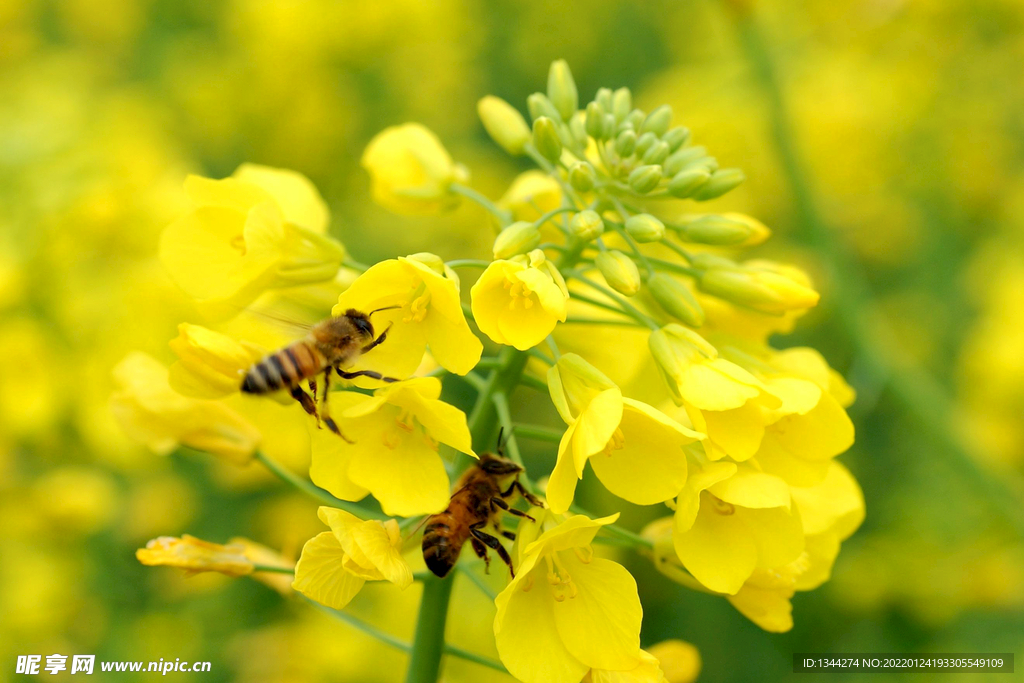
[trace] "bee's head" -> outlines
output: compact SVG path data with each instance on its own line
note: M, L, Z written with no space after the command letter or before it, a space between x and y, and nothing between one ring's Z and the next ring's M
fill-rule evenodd
M372 324L369 319L369 316L355 309L348 309L345 314L355 328L363 335L369 338L374 338L374 329Z
M523 468L511 460L489 453L483 453L480 456L477 466L486 473L499 476L512 475L522 472Z

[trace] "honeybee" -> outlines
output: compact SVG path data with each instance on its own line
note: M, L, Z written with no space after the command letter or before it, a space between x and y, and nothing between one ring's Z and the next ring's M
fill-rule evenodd
M544 504L524 488L517 477L524 469L514 462L503 457L499 446L499 456L484 452L476 463L461 475L446 511L427 518L422 541L422 550L426 566L438 577L446 577L457 561L464 544L468 539L477 556L484 560L488 572L490 560L487 549L493 549L508 566L510 574L514 577L512 560L498 538L484 531L489 524L503 537L514 541L515 533L500 529L499 522L501 513L505 512L534 521L536 520L526 513L510 507L508 500L517 492L533 505L540 507ZM511 476L515 477L505 489L501 483Z
M322 372L324 376L323 404L326 412L332 370L345 379L368 377L388 382L399 381L371 370L348 372L342 369L386 340L390 326L376 338L370 317L375 313L396 308L392 306L375 310L368 314L352 309L347 310L344 315L328 318L311 327L307 336L269 355L253 365L245 374L240 388L243 393L264 394L285 389L299 402L307 413L314 416L319 424L321 419L317 406L317 376ZM321 420L331 431L351 443L342 433L329 414ZM300 385L307 380L312 397Z

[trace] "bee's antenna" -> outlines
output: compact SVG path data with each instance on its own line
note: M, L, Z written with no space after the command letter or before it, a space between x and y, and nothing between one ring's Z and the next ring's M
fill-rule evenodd
M368 317L378 312L402 308L402 305L394 305L392 306L384 307L376 309L372 311L368 314Z
M507 444L508 439L511 438L514 432L514 424L510 429L508 434L503 440L504 425L499 430L497 448L497 454L501 457L505 458L505 444Z

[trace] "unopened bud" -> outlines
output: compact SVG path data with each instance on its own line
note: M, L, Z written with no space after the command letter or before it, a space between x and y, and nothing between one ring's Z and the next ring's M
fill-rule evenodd
M625 118L624 122L629 123L635 130L639 130L647 115L642 110L638 109L633 109Z
M551 102L545 94L541 93L534 93L527 97L527 104L531 119L535 121L540 117L545 116L554 120L560 119L560 113Z
M700 327L704 322L704 312L688 287L671 276L661 273L657 273L648 279L647 284L648 289L655 300L665 312L692 327Z
M557 162L561 156L562 148L562 144L558 132L552 119L546 116L541 116L534 121L533 128L533 143L540 154L550 161Z
M587 105L585 124L588 135L596 139L604 139L603 127L604 123L604 112L601 106L596 102L592 102Z
M628 177L628 182L633 191L639 194L646 194L654 190L662 180L661 166L655 165L645 165L638 167L631 172Z
M669 183L667 188L670 195L679 198L686 198L690 196L706 183L707 183L711 176L705 169L693 169L691 170L682 171L675 175Z
M603 87L598 90L594 100L602 109L604 112L613 113L613 94L610 88Z
M604 230L604 225L601 216L592 210L585 210L576 214L570 222L570 229L575 236L583 240L588 241L600 236Z
M604 139L610 139L614 137L616 133L616 121L614 116L610 113L606 113L603 118L602 133Z
M658 140L645 152L642 159L644 163L651 164L660 164L668 158L669 154L669 145L662 140Z
M632 97L631 92L628 88L624 87L616 90L613 95L612 102L612 112L618 121L625 121L632 109Z
M618 134L615 143L615 150L618 155L623 158L627 158L631 156L635 150L637 141L637 137L634 131L628 129Z
M723 169L714 172L711 176L709 181L699 189L694 196L694 199L701 201L713 199L721 196L738 186L745 180L745 175L740 169Z
M560 114L563 121L568 121L578 108L578 91L570 69L565 60L557 60L552 63L549 70L547 90L548 97Z
M708 155L705 147L701 146L690 147L682 148L672 153L666 161L664 165L667 175L675 175L684 169L692 162Z
M573 164L569 171L568 177L569 181L573 188L580 192L586 193L593 190L596 179L596 173L594 168L589 162L581 161Z
M662 105L655 109L647 115L640 128L641 133L650 131L659 137L667 132L672 118L672 108L668 105Z
M751 309L771 314L780 314L790 311L807 309L817 304L819 296L809 285L804 275L795 269L788 270L775 264L755 266L747 265L734 268L713 268L704 272L697 283L701 290L711 295ZM798 278L804 280L807 284L799 282Z
M425 265L437 273L442 275L446 275L446 266L443 260L438 256L432 253L426 252L419 252L406 257L405 259L417 261Z
M526 221L518 221L503 229L496 238L493 247L493 253L494 259L507 259L533 250L540 244L541 238L539 230L534 223Z
M626 296L633 296L638 292L641 286L641 278L636 264L626 255L618 251L610 250L599 253L595 259L595 263L608 285L618 292Z
M637 155L642 157L658 140L657 136L651 132L645 132L637 138L637 143L635 151Z
M687 142L690 136L690 130L682 125L669 130L662 136L662 140L666 142L669 146L670 152L674 153Z
M531 131L521 113L504 100L495 96L487 96L478 101L478 114L485 128L492 139L510 154L517 155L522 154L524 147L531 139Z
M681 238L690 242L721 246L750 247L764 242L770 234L769 229L757 220L742 214L730 213L721 215L709 214L695 217L681 225L678 232Z
M639 242L644 243L660 241L664 237L665 227L663 223L657 218L649 214L637 214L627 219L625 223L625 228L628 234Z
M568 124L568 129L572 143L570 146L574 149L586 149L588 142L588 134L585 127L585 114L582 112L577 112L570 120Z

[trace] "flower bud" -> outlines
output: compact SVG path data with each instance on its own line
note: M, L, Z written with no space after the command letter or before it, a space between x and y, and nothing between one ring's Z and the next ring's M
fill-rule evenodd
M536 121L540 117L545 116L554 120L560 119L560 114L547 96L542 93L534 93L527 97L527 106L532 120Z
M672 118L672 108L668 105L662 105L655 109L647 115L640 128L641 133L650 131L659 137L667 132Z
M616 132L616 121L614 115L607 113L603 115L602 134L604 139L610 139L614 137Z
M636 264L626 255L618 251L610 250L599 253L595 259L595 263L608 285L618 292L626 296L633 296L638 292L641 286L641 278Z
M640 135L637 139L637 143L635 152L637 155L642 157L658 140L657 136L649 131Z
M531 131L521 113L504 100L495 96L487 96L478 101L478 114L489 135L495 142L509 153L515 155L522 155L525 145L530 141Z
M408 260L416 261L426 266L435 272L440 275L446 275L448 269L444 261L438 255L428 252L418 252L404 257Z
M591 240L599 236L603 233L604 229L603 219L595 211L589 210L585 210L576 214L570 222L570 229L575 236L583 240Z
M745 180L745 175L740 169L723 169L714 172L709 180L694 194L694 199L701 201L713 199L721 196L738 186Z
M604 139L604 112L601 107L597 102L592 102L587 105L585 124L587 134L595 139Z
M541 238L539 230L533 222L520 221L511 224L500 232L493 245L493 255L495 260L504 259L533 250L540 244Z
M578 108L578 93L576 85L568 64L565 60L557 60L552 63L549 70L547 90L548 97L564 121L568 121Z
M721 246L750 247L764 242L770 235L769 229L757 220L742 214L731 213L722 215L708 214L694 217L681 225L678 232L681 238L690 242Z
M588 135L585 123L586 118L584 112L578 112L569 120L568 128L572 142L572 148L586 149L588 142Z
M589 192L593 190L596 179L596 173L593 167L588 161L577 162L570 168L568 177L569 181L573 188L580 192Z
M598 90L594 100L602 109L605 112L611 113L613 110L613 94L611 89L603 87Z
M684 126L678 126L669 130L662 136L662 140L666 142L669 146L670 152L674 153L686 143L691 135L689 129Z
M540 154L550 161L557 162L561 156L562 148L562 144L553 120L546 116L541 116L534 121L533 128L533 143Z
M688 287L672 277L661 272L649 277L647 283L648 289L653 297L665 312L692 327L700 327L704 321L704 312Z
M628 178L629 184L633 190L639 194L646 194L654 190L658 185L662 178L661 167L657 165L646 165L638 167L631 172Z
M618 134L615 143L615 150L618 155L623 158L628 158L634 153L637 142L637 136L633 130L627 129Z
M616 90L613 95L612 100L612 112L615 116L617 121L625 121L632 109L632 99L631 92L628 88L624 87Z
M625 228L628 234L637 241L643 243L660 241L664 237L665 227L663 223L657 218L649 214L637 214L627 219L625 223Z
M624 121L632 126L634 130L639 130L646 117L645 113L639 109L633 109L626 117Z
M657 140L645 153L642 159L644 163L651 164L660 164L668 158L669 154L669 145L663 141Z
M712 268L704 272L698 281L701 291L744 307L771 314L781 314L789 311L802 310L815 306L820 296L811 287L805 275L795 268L787 268L765 262L757 262L756 265L750 263L734 268Z
M670 195L679 198L685 198L690 196L710 180L711 174L706 170L702 168L685 170L676 174L669 183L667 188Z
M694 147L686 147L679 149L671 154L664 164L666 174L674 176L685 168L692 162L708 155L705 147L701 146Z

